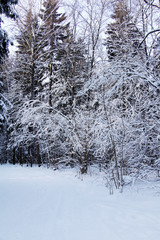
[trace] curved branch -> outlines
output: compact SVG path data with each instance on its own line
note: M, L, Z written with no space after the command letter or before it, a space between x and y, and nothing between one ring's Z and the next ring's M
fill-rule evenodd
M150 34L151 34L159 31L160 33L160 28L156 29L155 29L147 33L146 35L140 43L138 47L138 49Z
M160 9L160 6L156 5L157 4L150 3L146 0L144 0L145 4L146 2L147 4L157 8Z

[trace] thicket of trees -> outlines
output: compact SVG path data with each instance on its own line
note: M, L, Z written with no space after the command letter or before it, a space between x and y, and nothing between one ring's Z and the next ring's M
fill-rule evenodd
M26 11L25 19L18 21L17 47L15 55L7 59L1 66L2 79L6 86L5 96L9 99L12 106L8 112L8 123L5 128L6 138L1 149L0 159L1 163L24 164L31 165L35 164L51 166L55 168L70 166L71 167L79 167L81 173L87 173L90 166L94 166L101 171L105 171L107 179L118 187L122 186L125 182L125 176L146 176L150 173L159 173L160 169L160 28L159 14L160 6L158 1L129 1L123 0L115 1L109 0L93 1L74 1L70 4L63 3L63 7L69 15L60 12L60 4L58 0L44 0L39 12L34 12L31 5ZM0 124L6 110L3 106L5 101L0 94ZM2 57L7 53L0 52ZM17 1L8 1L13 4Z

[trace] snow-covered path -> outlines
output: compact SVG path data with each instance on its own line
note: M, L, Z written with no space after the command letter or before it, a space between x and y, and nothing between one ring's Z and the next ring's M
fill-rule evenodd
M51 170L42 168L33 168L6 166L0 166L0 240L160 240L160 190L158 194L159 185L157 184L156 190L150 189L150 185L144 190L141 186L136 188L126 190L123 194L117 193L113 195L109 195L107 189L94 177L87 177L82 181L75 177L73 172L55 172Z

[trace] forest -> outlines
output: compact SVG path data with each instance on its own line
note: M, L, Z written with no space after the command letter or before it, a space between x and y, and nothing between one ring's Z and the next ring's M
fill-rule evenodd
M87 174L90 168L104 172L109 182L113 182L117 188L124 185L127 176L135 178L147 178L154 175L160 177L160 0L76 0L70 1L44 0L35 5L30 2L23 6L23 1L8 0L0 2L0 164L10 163L31 166L35 165L42 166L42 165L56 169L63 168L78 168L81 174ZM13 19L15 36L13 42L9 38L9 30L2 25L4 17L4 23L9 19ZM9 44L14 44L14 53L9 54Z

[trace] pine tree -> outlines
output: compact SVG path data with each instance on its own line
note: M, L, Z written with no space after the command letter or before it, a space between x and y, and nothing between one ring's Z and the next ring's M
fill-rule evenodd
M72 34L69 32L67 32L67 37L65 41L64 42L65 48L63 49L63 53L61 53L61 60L58 67L58 76L59 82L55 82L54 84L54 88L59 86L59 94L58 92L53 96L54 100L57 104L56 106L58 110L62 111L63 114L67 115L71 113L72 112L73 114L73 108L74 108L83 104L84 104L84 98L83 98L79 96L78 98L78 94L81 90L86 82L88 78L88 75L89 63L87 62L86 55L87 52L85 48L85 45L82 39L78 39L77 41L74 40Z
M142 39L141 33L136 26L131 20L131 15L128 9L126 0L119 0L114 7L114 13L111 17L116 21L108 25L108 29L106 33L107 37L105 44L107 47L108 59L112 67L115 63L115 73L117 70L117 74L123 75L123 78L120 77L117 82L119 86L118 88L120 93L119 95L111 96L114 98L119 98L121 103L119 106L119 110L123 116L125 116L125 112L128 108L132 102L134 98L134 90L131 94L130 89L135 89L139 79L134 77L136 68L139 72L138 65L145 65L145 52L143 44L139 50L138 46ZM146 88L148 88L147 84L144 83ZM132 78L136 78L133 82Z
M131 15L127 6L127 1L125 0L119 0L114 6L114 13L111 17L116 20L115 21L115 22L108 25L108 28L106 32L107 36L107 39L105 45L107 46L108 56L109 61L115 61L119 59L125 61L130 57L134 57L136 55L143 56L144 58L144 47L142 44L141 48L138 48L139 44L140 43L142 39L142 35L138 28L136 26L132 21Z
M15 13L13 10L13 6L11 5L17 4L18 1L16 0L9 0L5 1L1 1L0 4L0 62L1 74L3 71L2 66L2 62L3 64L6 56L7 58L8 54L9 50L8 51L9 44L9 40L7 32L1 28L2 16L2 14L7 15L5 16L11 18L15 19L17 15ZM1 127L3 124L1 124L5 121L6 117L5 115L6 111L6 103L7 101L2 94L3 78L2 74L0 77L0 123Z
M28 10L25 20L21 26L19 35L17 36L18 48L16 54L16 58L14 76L15 84L17 81L17 86L20 86L22 94L21 103L18 104L18 110L15 105L12 112L12 118L9 120L13 123L10 129L10 140L9 145L12 150L13 148L13 158L11 162L25 163L26 161L30 164L36 163L41 164L41 151L43 148L43 144L48 146L48 142L52 142L49 137L49 133L44 134L46 143L42 142L43 137L41 130L45 128L43 118L47 118L46 112L48 108L47 104L40 100L46 101L46 90L43 81L48 73L51 81L49 84L49 88L51 88L52 84L53 73L51 71L52 67L56 65L59 60L61 54L57 54L60 50L59 46L63 46L62 39L63 41L63 27L59 26L58 22L64 21L64 17L58 20L56 19L51 23L57 24L57 27L53 28L49 25L47 14L42 17L41 21L41 27L39 24L38 17L33 15L32 8ZM52 105L51 97L51 90L48 97L50 106ZM30 112L32 118L27 117L28 109ZM54 4L52 10L57 11ZM53 40L57 40L56 44L53 44ZM44 105L46 104L46 110L45 112ZM48 134L48 140L47 140L46 134ZM28 153L28 157L26 157L26 152ZM35 120L39 118L38 122ZM23 125L25 120L25 126Z
M4 1L0 1L0 162L2 162L6 161L5 157L6 149L6 139L7 119L6 115L8 106L10 105L8 100L6 98L3 93L3 87L4 83L3 74L3 67L2 65L5 61L5 59L8 55L9 51L8 46L9 48L9 40L7 32L3 29L2 30L1 24L3 20L2 19L2 14L9 18L15 19L17 16L13 9L13 5L17 4L18 1L16 0L8 0Z
M27 12L26 18L23 24L20 28L20 32L18 36L17 35L18 49L16 52L17 57L16 64L16 73L15 78L17 78L17 80L21 82L21 84L23 91L24 96L26 96L27 95L29 99L33 99L35 98L40 87L39 81L42 76L43 68L43 66L39 57L40 53L39 25L37 16L34 16L31 9Z
M41 130L45 129L45 124L44 119L51 122L53 115L47 116L48 107L46 101L48 101L51 108L52 102L52 92L49 90L49 97L46 97L46 89L44 83L46 76L50 78L49 87L51 91L53 77L52 68L58 65L61 57L63 42L63 35L64 27L58 24L64 21L64 17L58 20L53 18L53 22L51 22L54 26L54 21L57 27L51 27L47 16L48 12L44 14L40 21L41 25L39 25L38 17L33 15L31 8L27 13L25 21L21 27L20 32L17 38L18 44L18 49L16 54L15 71L14 78L21 86L23 96L21 100L21 104L18 105L18 109L14 108L12 116L16 118L10 120L13 122L11 130L9 146L13 146L13 162L17 162L22 163L27 161L30 164L36 163L41 164L42 150L44 149L44 145L48 147L53 142L54 134L50 139L50 133L42 133ZM50 13L52 14L52 10L57 11L57 8L53 5ZM30 111L31 119L28 115L28 109ZM46 150L42 152L47 156ZM45 156L43 161L48 160ZM49 148L53 150L54 146ZM28 157L26 157L26 152L28 153ZM47 107L45 111L44 105ZM44 137L46 142L43 142ZM38 122L35 120L39 119ZM50 109L48 113L49 115Z
M56 77L59 64L63 56L65 45L64 46L64 41L67 37L66 33L69 26L69 24L66 24L66 15L61 13L58 13L59 6L59 2L55 0L45 0L39 14L41 21L42 50L43 61L44 61L46 67L45 72L47 77L48 76L49 77L48 96L48 100L49 104L52 108L53 105L52 98L53 93L51 92L53 91L52 87L53 83L57 81L57 77Z
M9 51L8 52L9 40L8 35L6 31L1 28L2 16L2 14L5 14L7 18L8 17L14 19L15 19L17 15L16 14L13 9L13 5L17 4L18 2L18 0L7 0L5 1L1 1L0 4L0 64L4 62L5 57L7 56Z
M38 101L41 97L39 93L41 90L40 79L43 75L43 65L39 56L41 54L40 49L39 32L39 28L38 17L32 13L32 9L28 9L25 20L21 26L20 24L19 34L17 37L17 41L18 43L15 60L14 67L12 74L14 85L13 87L17 86L17 89L15 89L15 96L13 96L12 101L13 106L10 119L11 124L10 131L10 139L9 143L13 146L9 148L13 151L11 163L19 162L21 164L27 161L32 165L34 163L41 165L40 153L39 144L39 140L36 136L37 132L36 126L32 126L31 122L26 123L26 129L28 129L28 133L23 131L23 123L21 123L21 119L17 119L20 115L25 114L25 107L27 103L29 107L28 100L32 109L33 101ZM18 90L19 97L18 102L16 95ZM17 141L19 135L21 137L21 141ZM28 159L26 156L26 152L28 152ZM30 136L30 138L26 138L26 135Z

